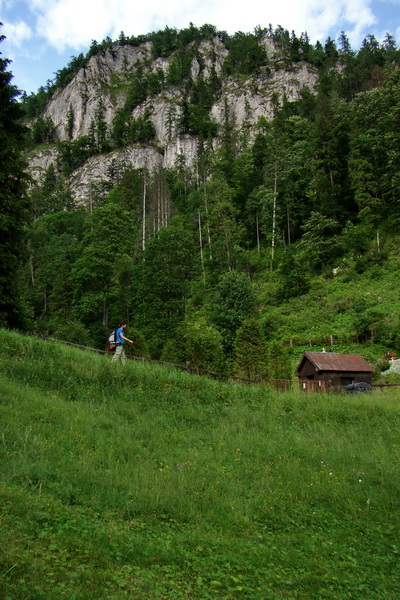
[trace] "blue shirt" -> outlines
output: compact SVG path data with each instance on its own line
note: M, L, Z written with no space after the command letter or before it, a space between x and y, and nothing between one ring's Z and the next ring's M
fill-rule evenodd
M116 340L118 344L124 345L125 340L120 336L123 335L124 332L122 327L120 328L118 328L116 332Z

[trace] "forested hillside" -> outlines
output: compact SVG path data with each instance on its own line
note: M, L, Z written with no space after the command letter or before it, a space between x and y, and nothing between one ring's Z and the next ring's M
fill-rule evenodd
M93 43L86 56L76 57L46 86L22 101L28 127L28 158L34 178L30 190L32 217L26 232L26 259L18 274L20 296L19 327L103 348L107 331L122 319L127 319L137 353L245 374L287 377L272 358L307 345L349 349L360 343L375 360L386 350L400 350L398 284L399 270L400 52L390 34L382 42L369 35L356 52L345 37L311 45L305 33L299 37L281 28L257 29L254 33L229 35L210 26L192 27L181 31L168 29L134 39L121 33L120 39Z

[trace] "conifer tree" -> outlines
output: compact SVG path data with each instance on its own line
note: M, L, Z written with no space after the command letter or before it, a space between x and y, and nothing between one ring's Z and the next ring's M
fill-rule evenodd
M222 334L223 342L225 351L228 356L232 355L236 334L238 330L244 322L255 314L255 295L249 279L242 273L234 271L230 271L223 276L216 289L216 292L211 307L211 319L213 323Z
M187 227L182 219L172 219L168 227L165 227L147 241L145 249L138 265L135 277L135 299L134 312L137 325L144 333L148 342L152 356L158 357L165 342L174 336L175 331L184 318L185 310L191 279L198 275L198 262L196 258L197 245L195 236Z
M267 346L260 322L255 318L245 321L237 333L234 352L235 360L235 374L250 379L266 378L267 374Z
M268 346L268 352L267 356L268 366L268 377L271 379L291 379L291 367L288 350L283 345L274 339Z
M24 146L25 128L21 125L22 110L16 99L20 92L11 83L12 75L7 69L10 61L0 57L0 214L0 326L22 326L22 310L20 300L20 291L18 283L19 270L22 263L24 244L24 232L29 216L29 205L26 193L26 187L27 177L25 173L26 164L22 154L22 150ZM0 34L0 43L6 38Z

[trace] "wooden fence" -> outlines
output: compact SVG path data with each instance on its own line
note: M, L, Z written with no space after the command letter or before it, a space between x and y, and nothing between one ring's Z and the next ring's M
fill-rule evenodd
M300 379L299 384L301 390L307 392L313 392L324 393L326 392L328 388L327 383L326 381L316 380L301 380Z
M282 392L299 389L305 392L323 393L344 391L343 388L331 388L325 381L315 380L298 380L276 379L250 379L227 374L220 373L192 366L188 362L184 365L129 355L127 359L156 364L172 368L183 370L190 374L205 375L215 378L219 378L234 381L242 382L250 384L263 384ZM110 354L108 350L102 350L57 339L56 338L46 337L44 340L68 345L80 349L105 355ZM382 392L384 387L393 387L400 386L400 383L396 384L386 384L381 382L378 384L373 384L372 388L379 388Z
M264 384L280 391L289 391L298 385L297 381L293 380L279 379L264 379L260 378L252 379L217 372L193 366L188 362L184 365L140 357L132 355L127 355L126 359L160 365L185 371L190 374L205 375L215 378L228 379L234 381L242 382L252 384ZM102 350L46 336L45 341L60 343L80 349L94 352L105 355L111 353L107 350Z

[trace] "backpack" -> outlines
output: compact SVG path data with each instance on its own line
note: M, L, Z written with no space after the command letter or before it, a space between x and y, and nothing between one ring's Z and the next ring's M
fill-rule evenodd
M113 330L112 331L109 335L108 340L108 350L112 352L115 351L116 348L118 344L117 343L117 328Z

